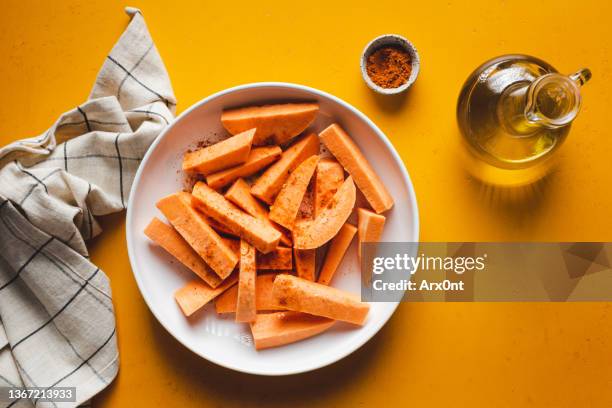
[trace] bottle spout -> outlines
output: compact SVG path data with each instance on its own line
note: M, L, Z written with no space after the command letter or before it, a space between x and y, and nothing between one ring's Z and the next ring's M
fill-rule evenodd
M582 86L591 79L592 75L591 71L587 68L582 68L574 73L569 75L569 78L580 87L581 86Z

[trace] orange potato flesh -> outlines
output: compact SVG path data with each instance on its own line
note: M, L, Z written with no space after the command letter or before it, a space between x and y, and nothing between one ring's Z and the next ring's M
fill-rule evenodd
M280 346L292 343L317 335L330 328L336 322L327 318L294 312L279 312L267 314L258 314L255 322L251 323L251 329L256 349L259 350Z
M281 237L280 242L288 246L292 246L292 242L283 229L270 221L268 212L250 192L250 186L241 178L235 181L233 185L229 188L225 194L225 198L232 202L253 217L260 219L281 232Z
M314 193L314 214L315 218L331 200L344 181L344 170L338 162L332 159L322 159L318 164L315 174Z
M235 321L240 322L250 322L255 320L256 316L256 270L257 272L256 262L255 249L242 239L240 242L240 262L238 286Z
M291 270L293 266L292 253L292 249L290 248L279 246L274 250L266 254L257 251L256 255L257 267L258 270ZM228 239L224 238L225 243L238 255L240 250L240 241L238 240Z
M316 250L309 249L307 250L301 250L294 247L294 252L296 271L298 277L308 280L313 281L315 280L315 272Z
M257 311L274 311L283 310L274 301L272 297L272 290L273 284L276 274L272 273L267 274L258 275L256 279L256 305ZM230 313L234 313L236 309L238 294L238 286L233 286L215 299L215 308L217 313L221 314Z
M243 163L248 159L256 129L250 129L213 145L191 152L186 153L183 160L183 170L187 172L195 172L207 175Z
M250 322L256 350L287 344L313 336L327 330L337 319L363 326L369 311L369 304L360 302L357 296L328 286L355 235L359 235L360 244L367 239L380 239L386 217L377 215L393 207L393 199L351 138L335 123L320 133L320 138L337 160L319 158L319 136L312 134L303 137L283 152L278 146L254 147L271 142L282 144L297 136L311 124L320 108L315 103L271 105L228 110L223 112L222 123L233 136L229 139L251 138L250 143L220 143L187 155L184 159L185 170L205 174L207 183L197 182L191 194L181 193L181 201L186 202L198 217L191 213L183 223L176 221L193 240L189 239L156 218L146 230L152 235L156 232L180 261L197 269L203 266L220 285L215 289L200 282L193 281L177 291L175 297L183 313L188 316L214 298L217 313L236 312L236 322ZM206 229L200 223L208 226L209 231L232 235L241 240L217 237L238 259L239 269L222 281L196 250L199 236L193 231ZM358 228L345 222L355 208L356 186L360 189L376 213L358 208ZM316 283L315 259L316 249L332 240ZM297 276L282 274L257 275L258 270L292 270L294 257ZM254 174L268 166L251 187L243 178ZM224 196L214 191L233 183ZM274 313L257 315L258 311L278 311ZM258 199L270 205L269 211ZM277 246L282 242L291 248ZM211 241L208 233L203 241ZM298 220L298 213L307 218ZM350 176L344 179L345 169ZM312 178L312 191L308 187Z
M155 217L153 218L144 231L145 235L160 246L180 262L191 270L213 288L218 286L223 281L193 249L175 229Z
M332 239L318 278L317 282L325 285L329 285L346 252L350 245L358 229L349 223L345 223L336 236Z
M239 278L235 272L216 288L212 288L200 279L193 280L189 282L184 286L175 292L175 299L184 315L188 317L204 306L236 283Z
M232 134L239 133L252 128L257 128L254 140L254 145L259 145L264 144L271 139L277 144L281 144L289 140L303 132L312 122L315 118L319 108L318 104L314 103L289 103L285 104L247 107L229 110L224 111L221 116L221 121L224 127Z
M359 208L357 212L358 216L358 241L359 239L358 254L360 261L361 259L362 250L360 245L365 242L379 242L380 238L382 234L386 219L385 216L378 214L363 208Z
M354 142L338 124L332 124L320 133L320 137L323 143L354 179L355 183L362 192L371 206L377 213L381 213L390 209L394 204L393 198L388 191L363 154Z
M215 272L222 280L229 276L238 262L238 258L234 252L226 245L218 234L208 224L198 211L191 204L191 196L189 193L179 192L163 198L157 202L157 207L164 215L170 223L189 244L204 260Z
M269 146L265 147L260 147L252 149L248 158L244 164L211 174L206 177L206 182L211 188L218 189L227 185L242 177L247 177L256 173L268 165L276 160L281 156L282 152L281 148L277 146Z
M192 196L194 205L206 214L227 227L236 235L245 240L263 253L267 253L275 249L278 245L281 234L275 229L261 220L255 218L239 209L217 192L202 182L198 182L194 187Z
M285 247L279 247L267 254L257 252L257 270L292 270L292 249Z
M300 249L314 249L323 245L337 235L338 231L341 229L353 210L356 198L356 190L351 176L349 176L338 190L330 202L314 220L304 220L297 223L293 231L293 237L294 247Z
M273 204L270 208L269 218L278 224L290 230L292 229L294 224L301 204L311 179L313 175L319 160L319 156L313 155L300 164L289 176L280 191L277 195Z
M287 179L290 173L306 159L313 155L318 154L319 150L319 139L317 135L313 133L297 141L283 152L280 159L273 164L267 169L263 173L251 187L251 194L270 205Z
M359 297L353 294L328 286L313 282L294 276L286 274L280 274L275 278L273 288L273 296L279 306L291 310L348 322L359 325L363 325L370 309L369 303L360 302Z
M303 249L293 248L295 263L295 268L297 276L308 280L315 281L316 277L316 249ZM310 219L312 219L314 215L314 194L310 194L308 197L304 197L300 206L300 221ZM308 191L309 193L313 193L312 191Z
M233 236L231 237L236 237L236 236L233 231L228 228L214 219L205 214L201 212L199 212L199 213L209 226L219 233L226 235Z

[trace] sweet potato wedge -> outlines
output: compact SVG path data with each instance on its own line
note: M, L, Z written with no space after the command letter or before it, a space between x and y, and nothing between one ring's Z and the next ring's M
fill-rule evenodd
M317 282L325 285L329 285L348 248L350 245L358 229L349 223L345 223L336 236L332 239L318 278Z
M360 261L362 252L361 244L367 242L374 243L379 241L382 234L386 219L385 216L378 214L363 208L358 208L357 212L358 218L358 237L359 243L358 250L358 254Z
M395 204L392 197L361 151L354 142L338 124L332 124L320 133L320 137L323 143L354 179L355 183L364 195L370 205L377 213L381 213L390 209Z
M207 175L245 162L249 157L253 140L255 133L255 129L250 129L210 146L191 152L186 153L183 160L183 170L187 172L195 172Z
M258 251L256 253L257 269L265 271L276 270L292 270L293 265L292 252L292 248L282 247L279 246L271 252L264 254ZM239 257L240 253L240 241L228 238L224 238L224 241Z
M227 199L243 210L248 214L265 222L276 229L281 233L281 237L280 242L285 245L292 246L292 242L288 235L283 228L270 221L268 212L258 200L254 198L250 192L250 186L241 178L235 181L225 194L225 198Z
M251 322L255 320L257 311L256 306L256 259L255 248L242 239L240 242L240 262L238 286L235 321L240 322Z
M238 238L237 237L234 232L221 223L220 223L213 218L199 211L198 212L210 227L211 227L217 232L226 236L234 237Z
M270 208L269 218L278 224L290 230L293 228L299 209L307 189L316 168L319 158L317 155L313 155L300 164L289 176L280 191L277 195L273 204Z
M259 350L285 345L309 338L319 334L330 328L336 322L328 318L316 316L295 312L278 312L267 314L258 314L255 322L251 323L251 329L256 349Z
M200 279L196 279L189 282L184 286L175 292L175 299L184 315L188 317L204 306L216 297L237 283L238 277L237 272L231 275L218 286L216 288L212 288Z
M217 287L222 281L222 280L195 251L175 229L155 217L154 217L144 231L145 235L154 242L160 246L180 262L192 271L213 288Z
M292 270L292 265L293 261L292 256L292 248L282 247L279 246L274 250L266 254L264 254L258 251L257 254L257 269L262 271L271 270Z
M314 249L323 245L334 237L344 224L352 212L356 198L356 188L350 175L343 183L334 196L331 201L321 212L318 217L312 220L304 220L297 223L293 231L293 237L294 247L300 249Z
M232 134L236 134L252 128L257 128L254 141L255 145L259 145L264 144L272 139L276 144L281 144L289 140L303 132L314 120L319 109L318 103L289 103L284 104L257 106L226 110L221 114L221 121L224 127Z
M344 181L344 168L335 160L326 158L319 161L315 174L314 191L314 206L313 210L315 219L322 210L331 200Z
M313 281L315 280L315 270L316 250L312 249L301 250L301 249L294 248L294 253L296 272L298 277L308 280Z
M286 274L280 274L275 278L273 286L273 296L279 306L291 310L348 322L360 325L364 323L370 308L369 304L360 301L358 296L332 287L313 282L294 276Z
M218 189L230 184L239 178L253 175L271 163L275 161L281 156L282 152L281 148L277 146L267 146L252 149L246 162L240 165L233 167L211 174L206 177L206 182L211 188Z
M257 275L256 282L256 305L257 311L274 311L283 310L274 301L272 297L272 288L276 273L269 273L267 274ZM236 312L237 299L238 293L238 286L233 286L215 299L215 309L218 314L232 313Z
M238 262L238 258L234 252L226 245L214 229L212 229L201 215L191 204L192 199L190 193L178 192L161 199L157 203L157 207L164 215L170 223L189 244L217 274L222 279L228 277Z
M251 194L268 204L271 204L287 179L290 173L306 159L311 156L319 153L319 139L317 135L313 133L301 139L285 150L282 154L280 159L273 164L267 169L262 174L251 187Z
M267 253L277 248L281 233L263 221L255 218L239 209L217 192L202 182L197 182L194 187L192 197L193 205L209 216L224 225L236 235L245 240L263 253Z

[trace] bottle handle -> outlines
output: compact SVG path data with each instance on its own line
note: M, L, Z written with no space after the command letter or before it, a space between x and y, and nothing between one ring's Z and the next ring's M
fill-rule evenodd
M587 68L582 68L574 73L567 76L575 83L578 87L582 86L591 79L592 75L591 71Z

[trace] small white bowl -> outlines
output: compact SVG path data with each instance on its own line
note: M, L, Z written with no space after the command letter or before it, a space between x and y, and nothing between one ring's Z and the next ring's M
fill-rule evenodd
M420 60L418 52L412 43L402 36L394 34L386 34L375 38L367 44L361 56L361 60L360 64L361 68L362 76L369 88L381 94L388 95L398 94L406 90L416 81L420 67ZM410 54L411 60L412 70L407 82L396 88L384 88L374 83L369 76L367 72L366 65L368 57L375 51L384 46L396 46L404 49Z

